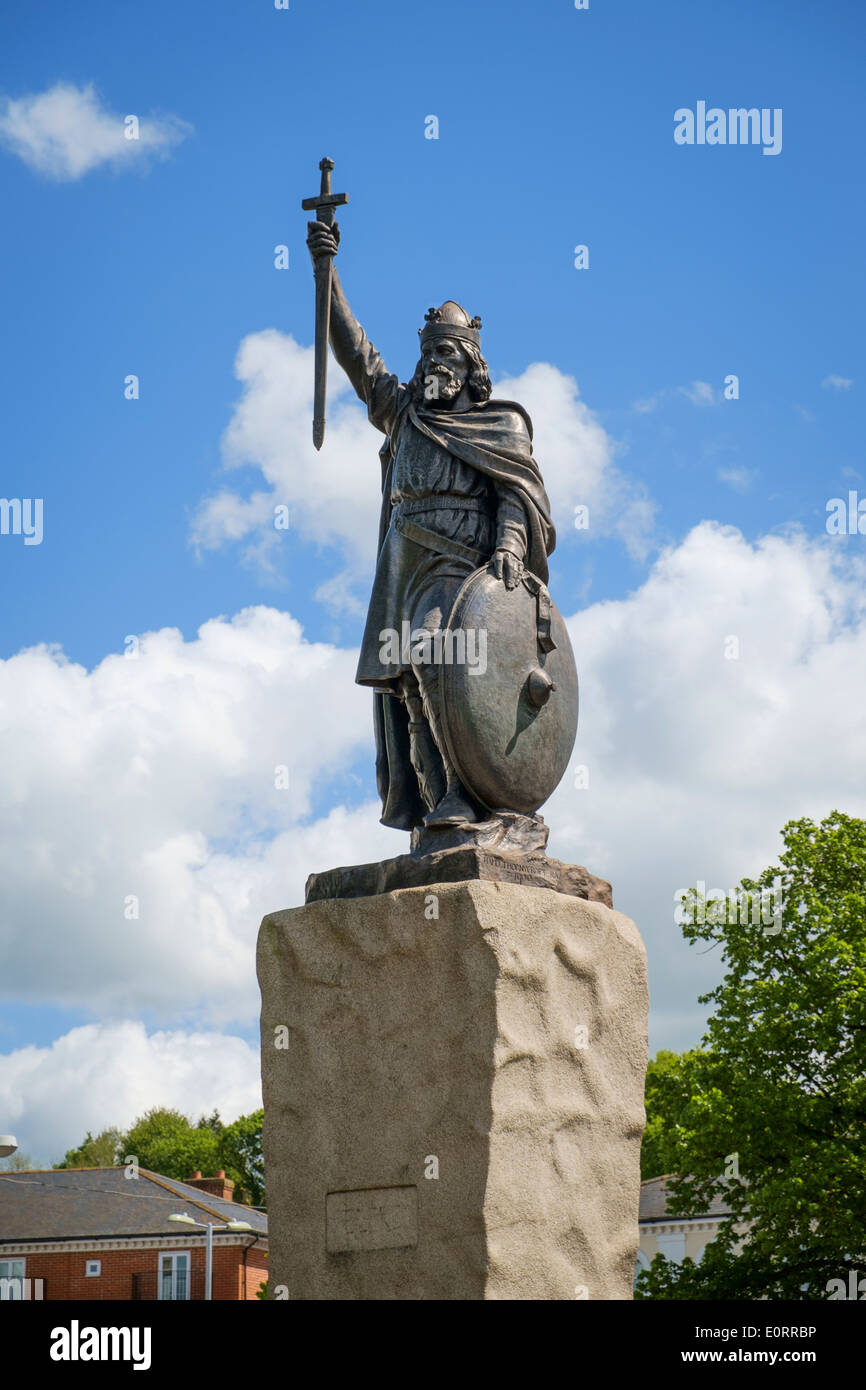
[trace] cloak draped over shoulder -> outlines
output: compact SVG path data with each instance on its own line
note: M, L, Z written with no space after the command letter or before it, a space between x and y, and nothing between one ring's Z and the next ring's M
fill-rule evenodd
M526 567L546 584L548 577L547 557L554 551L556 537L548 499L532 449L532 424L526 411L516 402L492 399L474 404L469 410L449 413L425 409L413 401L406 386L394 391L395 378L389 378L390 433L381 451L383 493L379 537L380 553L391 521L391 484L394 459L402 430L414 427L452 455L476 469L495 483L516 493L522 503L527 523ZM397 829L411 829L422 821L425 810L410 759L408 717L403 701L376 691L374 714L377 784L383 807L382 823ZM385 386L380 376L367 399L371 422L386 412L377 409L375 386Z

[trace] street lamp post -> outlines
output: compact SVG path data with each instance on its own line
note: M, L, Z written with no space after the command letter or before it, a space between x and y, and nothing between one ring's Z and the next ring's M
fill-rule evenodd
M16 1151L18 1146L15 1136L11 1135L0 1135L0 1157L8 1157Z
M197 1222L187 1214L170 1214L168 1220L182 1224L206 1229L206 1262L205 1285L205 1301L212 1301L213 1232L216 1224L217 1229L235 1231L251 1231L252 1227L246 1222L234 1220L219 1224L209 1221L205 1223Z

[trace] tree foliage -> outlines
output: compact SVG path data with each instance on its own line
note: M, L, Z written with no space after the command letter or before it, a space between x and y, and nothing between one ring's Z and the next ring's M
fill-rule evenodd
M203 1120L196 1125L178 1110L167 1108L153 1108L136 1120L123 1138L124 1157L133 1155L141 1167L171 1178L182 1181L190 1177L198 1169L205 1175L212 1175L220 1165L219 1160L219 1139L211 1124Z
M677 1156L676 1139L677 1128L691 1098L683 1084L684 1072L698 1051L681 1054L661 1049L648 1064L646 1079L645 1096L647 1119L641 1150L641 1178L648 1179L672 1173Z
M194 1123L178 1110L156 1107L137 1118L126 1134L115 1128L105 1129L94 1138L89 1132L80 1146L67 1152L58 1168L109 1167L125 1162L128 1157L135 1157L140 1167L180 1181L186 1180L197 1170L210 1177L221 1168L235 1183L234 1200L264 1207L264 1166L262 1150L263 1109L224 1125L216 1111Z
M0 1171L17 1172L32 1170L37 1166L31 1155L19 1151L0 1159Z
M265 1205L264 1166L262 1143L263 1108L246 1116L240 1116L237 1120L223 1128L219 1138L221 1164L229 1175L234 1176L248 1204L261 1207Z
M726 970L721 985L700 999L714 1005L702 1048L660 1069L654 1080L649 1155L671 1173L669 1212L687 1217L705 1214L714 1195L725 1195L731 1212L699 1266L688 1260L677 1266L659 1256L638 1281L638 1297L706 1299L827 1299L829 1280L846 1278L850 1268L866 1272L866 822L835 811L818 825L806 818L786 824L781 862L741 885L748 893L770 889L781 879L784 911L774 924L752 920L752 912L706 911L704 921L690 921L682 928L689 942L720 943Z
M120 1152L121 1133L117 1128L111 1127L103 1130L95 1138L89 1131L81 1145L68 1151L63 1160L55 1166L60 1169L111 1167L122 1161L123 1156Z

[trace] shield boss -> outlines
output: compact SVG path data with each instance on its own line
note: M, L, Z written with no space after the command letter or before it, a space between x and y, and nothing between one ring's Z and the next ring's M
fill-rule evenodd
M491 811L508 810L531 815L549 798L567 769L576 736L578 713L578 681L573 652L565 623L543 584L529 573L510 591L484 567L467 578L456 598L446 627L441 674L442 716L447 747L460 779L476 799ZM483 653L486 633L486 670L480 657ZM474 664L460 658L467 649Z

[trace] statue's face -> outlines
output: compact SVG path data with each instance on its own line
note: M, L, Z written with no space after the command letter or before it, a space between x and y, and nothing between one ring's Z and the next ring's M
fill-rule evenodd
M433 407L438 404L447 406L457 399L467 382L470 370L470 361L459 340L444 338L434 338L424 345L421 356L423 383L423 396L425 403Z

